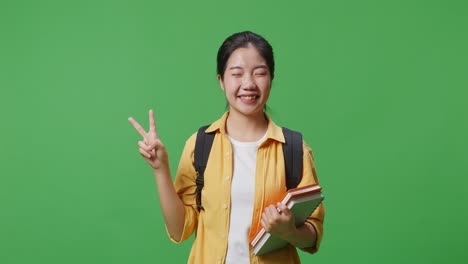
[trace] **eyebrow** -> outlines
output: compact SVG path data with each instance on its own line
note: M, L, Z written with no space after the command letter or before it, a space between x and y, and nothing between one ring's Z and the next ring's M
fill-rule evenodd
M254 71L256 69L262 68L266 69L269 68L265 65L258 65L254 67ZM230 70L237 69L243 69L243 67L239 66L233 66L229 68Z

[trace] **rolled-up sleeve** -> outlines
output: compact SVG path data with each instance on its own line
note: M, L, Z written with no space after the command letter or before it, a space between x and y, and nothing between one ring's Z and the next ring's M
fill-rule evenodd
M183 231L180 240L176 240L170 236L169 231L168 234L170 239L175 243L179 243L189 238L196 228L198 223L198 211L196 205L196 171L193 164L194 159L193 155L196 137L196 133L187 140L183 151L180 160L174 184L175 189L184 206L185 213Z
M303 148L304 152L303 157L303 177L301 181L297 187L300 187L316 183L319 184L318 179L314 162L314 159L312 151L308 145L304 142ZM323 235L323 225L325 213L325 209L322 202L313 213L309 217L306 221L311 224L314 228L317 236L315 246L306 248L300 248L304 251L312 254L318 251L320 246Z

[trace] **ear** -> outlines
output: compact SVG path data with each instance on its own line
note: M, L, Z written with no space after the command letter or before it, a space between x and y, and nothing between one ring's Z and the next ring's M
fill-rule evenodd
M218 80L220 85L221 90L225 91L224 90L224 83L221 77L222 76L218 74L217 77Z

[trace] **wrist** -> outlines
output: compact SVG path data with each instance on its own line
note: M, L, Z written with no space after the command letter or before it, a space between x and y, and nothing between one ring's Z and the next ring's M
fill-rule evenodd
M296 240L297 240L298 234L299 233L297 228L294 226L292 226L287 232L283 233L283 239L288 240L286 241L292 242Z
M155 176L163 174L168 173L170 172L169 165L167 164L161 164L160 166L156 168L152 167L151 167L153 172L155 175Z
M307 222L305 222L302 226L296 227L295 227L294 231L289 234L287 238L285 238L289 243L299 248L304 248L311 247L315 245L316 238L316 234L315 229L312 225Z

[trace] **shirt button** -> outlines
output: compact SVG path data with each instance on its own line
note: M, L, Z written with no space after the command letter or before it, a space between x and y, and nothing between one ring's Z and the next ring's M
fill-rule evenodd
M226 157L229 157L230 156L230 152L228 151L225 153Z
M227 181L229 181L230 177L228 176L226 176L225 179Z
M228 204L224 203L223 208L226 209L227 209L227 205Z

